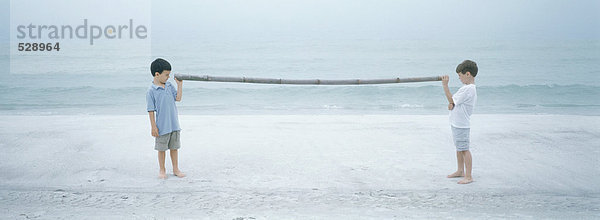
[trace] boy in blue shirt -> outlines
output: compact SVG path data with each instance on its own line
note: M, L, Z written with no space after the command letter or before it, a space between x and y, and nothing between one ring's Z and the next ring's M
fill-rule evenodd
M152 84L149 88L146 95L147 105L151 126L151 135L155 137L155 148L158 152L159 169L159 179L166 179L165 159L166 155L165 151L169 148L173 169L173 174L181 178L186 176L178 169L178 150L180 147L180 129L177 110L175 103L181 101L182 93L182 81L175 78L178 88L177 90L168 80L171 72L171 65L164 59L158 58L151 63L151 73L154 78Z
M466 60L457 66L456 71L460 80L464 84L453 96L450 92L448 87L449 77L446 75L442 77L443 88L447 99L449 103L448 108L450 111L449 117L453 138L454 144L456 148L457 163L458 167L457 171L447 176L449 178L464 177L457 183L462 184L467 184L473 182L473 179L471 174L472 168L472 156L469 150L470 142L470 118L477 100L477 95L475 83L475 78L479 69L474 61Z

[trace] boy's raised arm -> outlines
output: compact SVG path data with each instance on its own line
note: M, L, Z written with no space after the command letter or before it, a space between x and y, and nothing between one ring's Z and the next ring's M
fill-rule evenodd
M449 76L448 75L444 75L443 77L442 75L442 81L443 87L445 94L446 97L449 103L448 106L448 110L452 110L454 107L454 103L452 97L452 95L449 89L448 84L449 80Z
M181 101L182 95L182 80L178 80L175 76L174 78L176 82L178 87L176 96L175 101Z

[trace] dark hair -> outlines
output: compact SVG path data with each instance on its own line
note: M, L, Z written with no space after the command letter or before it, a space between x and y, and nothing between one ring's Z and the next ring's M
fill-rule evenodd
M152 62L151 65L151 72L152 76L155 76L156 71L157 72L161 75L163 71L166 70L170 71L171 70L171 66L169 62L161 58L158 58Z
M469 60L465 60L457 66L456 71L458 73L464 74L469 71L474 78L477 74L478 70L477 64L473 61Z

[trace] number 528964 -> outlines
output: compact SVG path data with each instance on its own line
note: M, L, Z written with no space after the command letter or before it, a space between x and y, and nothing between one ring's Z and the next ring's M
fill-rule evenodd
M18 46L18 51L53 51L53 50L57 51L61 50L60 49L59 41L55 43L19 43Z

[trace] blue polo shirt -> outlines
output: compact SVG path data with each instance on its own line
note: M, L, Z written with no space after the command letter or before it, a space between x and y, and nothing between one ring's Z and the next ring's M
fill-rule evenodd
M157 127L160 135L162 135L181 130L179 125L178 118L178 114L177 109L175 104L175 100L177 93L177 89L169 82L165 82L165 88L158 86L153 83L148 90L146 97L147 101L147 112L153 111L155 112L156 122Z

